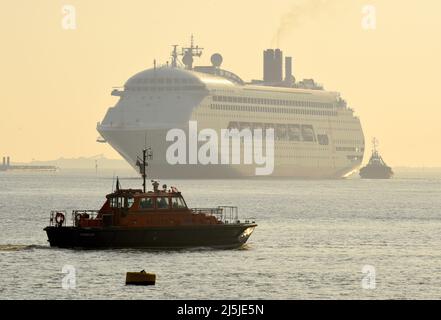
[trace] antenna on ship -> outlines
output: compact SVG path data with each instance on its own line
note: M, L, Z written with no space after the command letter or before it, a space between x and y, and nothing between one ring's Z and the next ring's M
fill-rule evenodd
M153 158L153 155L151 147L147 148L144 148L142 152L142 159L138 157L137 156L137 160L136 165L139 166L141 175L142 175L143 181L143 191L145 194L146 190L146 179L147 177L146 172L146 168L148 165L147 159L150 160Z
M194 61L193 57L201 57L203 48L199 48L199 46L194 46L194 38L192 33L191 38L191 42L190 47L186 47L182 48L182 52L181 55L183 56L182 61L188 70L191 70L193 67L193 61Z
M372 141L373 149L372 151L374 155L375 154L377 153L377 150L379 142L377 138L375 137L373 137Z
M177 59L178 55L177 50L178 45L172 45L173 49L172 53L171 57L172 55L172 60L171 64L172 68L176 68L177 66Z

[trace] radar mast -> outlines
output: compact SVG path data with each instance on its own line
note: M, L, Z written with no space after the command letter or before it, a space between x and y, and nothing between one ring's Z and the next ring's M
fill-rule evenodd
M377 138L375 137L373 137L372 141L372 145L373 147L372 152L373 154L377 154L378 152L378 148L379 142Z
M177 59L178 55L177 50L178 45L172 45L173 49L171 56L172 58L172 62L171 64L172 68L176 68L177 66Z
M194 38L192 33L191 38L191 42L190 47L186 47L182 48L181 54L179 54L183 56L182 60L187 70L192 70L193 66L193 61L194 61L193 57L201 57L203 48L200 48L198 45L194 46Z
M142 149L142 158L136 157L138 158L136 164L139 168L143 179L143 191L145 194L146 190L146 180L147 176L146 172L146 168L148 165L147 159L151 160L153 157L153 155L151 147L147 148Z

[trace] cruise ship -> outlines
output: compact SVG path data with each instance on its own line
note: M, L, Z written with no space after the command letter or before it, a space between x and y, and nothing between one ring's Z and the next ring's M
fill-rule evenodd
M160 65L155 62L152 68L140 72L128 79L124 86L113 90L111 94L119 98L115 106L108 109L104 119L96 125L100 136L97 141L110 144L136 171L141 150L149 146L154 153L149 165L150 174L156 178L235 178L256 176L256 164L243 162L232 164L170 163L165 155L172 142L165 139L169 130L179 128L189 133L189 122L196 121L198 130L209 128L221 134L221 129L274 129L274 164L269 177L285 177L313 179L332 179L345 177L357 170L362 163L365 147L365 141L360 121L338 92L327 91L312 79L296 80L292 73L293 57L284 57L281 49L268 49L263 52L263 79L246 82L236 74L221 67L224 58L216 52L211 57L211 65L197 66L193 61L202 55L203 48L194 45L193 38L189 47L173 46L170 62ZM240 149L244 150L243 140Z

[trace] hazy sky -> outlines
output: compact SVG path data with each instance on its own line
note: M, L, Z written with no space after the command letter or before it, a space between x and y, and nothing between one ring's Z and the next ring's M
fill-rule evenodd
M113 86L121 86L132 75L151 66L154 58L161 62L168 60L172 44L188 44L192 32L198 44L206 49L199 63L208 63L211 53L220 52L224 58L223 68L232 70L246 80L262 78L262 49L279 44L284 53L294 56L294 71L297 79L313 77L327 89L341 92L361 120L368 143L373 135L380 139L380 151L390 165L441 166L441 103L439 87L441 70L441 0L370 0L303 1L283 0L188 0L184 1L122 0L16 0L2 2L0 14L0 86L1 93L0 116L0 155L10 155L15 161L44 160L65 157L91 156L102 153L111 158L119 157L109 145L96 143L96 122L101 121L108 107L113 106L118 99L109 95ZM367 4L374 5L378 14L376 30L363 30L362 25L362 7ZM65 30L62 26L62 6L68 4L76 8L77 30Z

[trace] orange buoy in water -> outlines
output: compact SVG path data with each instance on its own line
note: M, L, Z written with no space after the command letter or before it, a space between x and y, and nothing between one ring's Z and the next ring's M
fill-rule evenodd
M152 273L147 273L143 270L139 272L127 272L126 277L126 285L155 285L156 279L156 275Z

